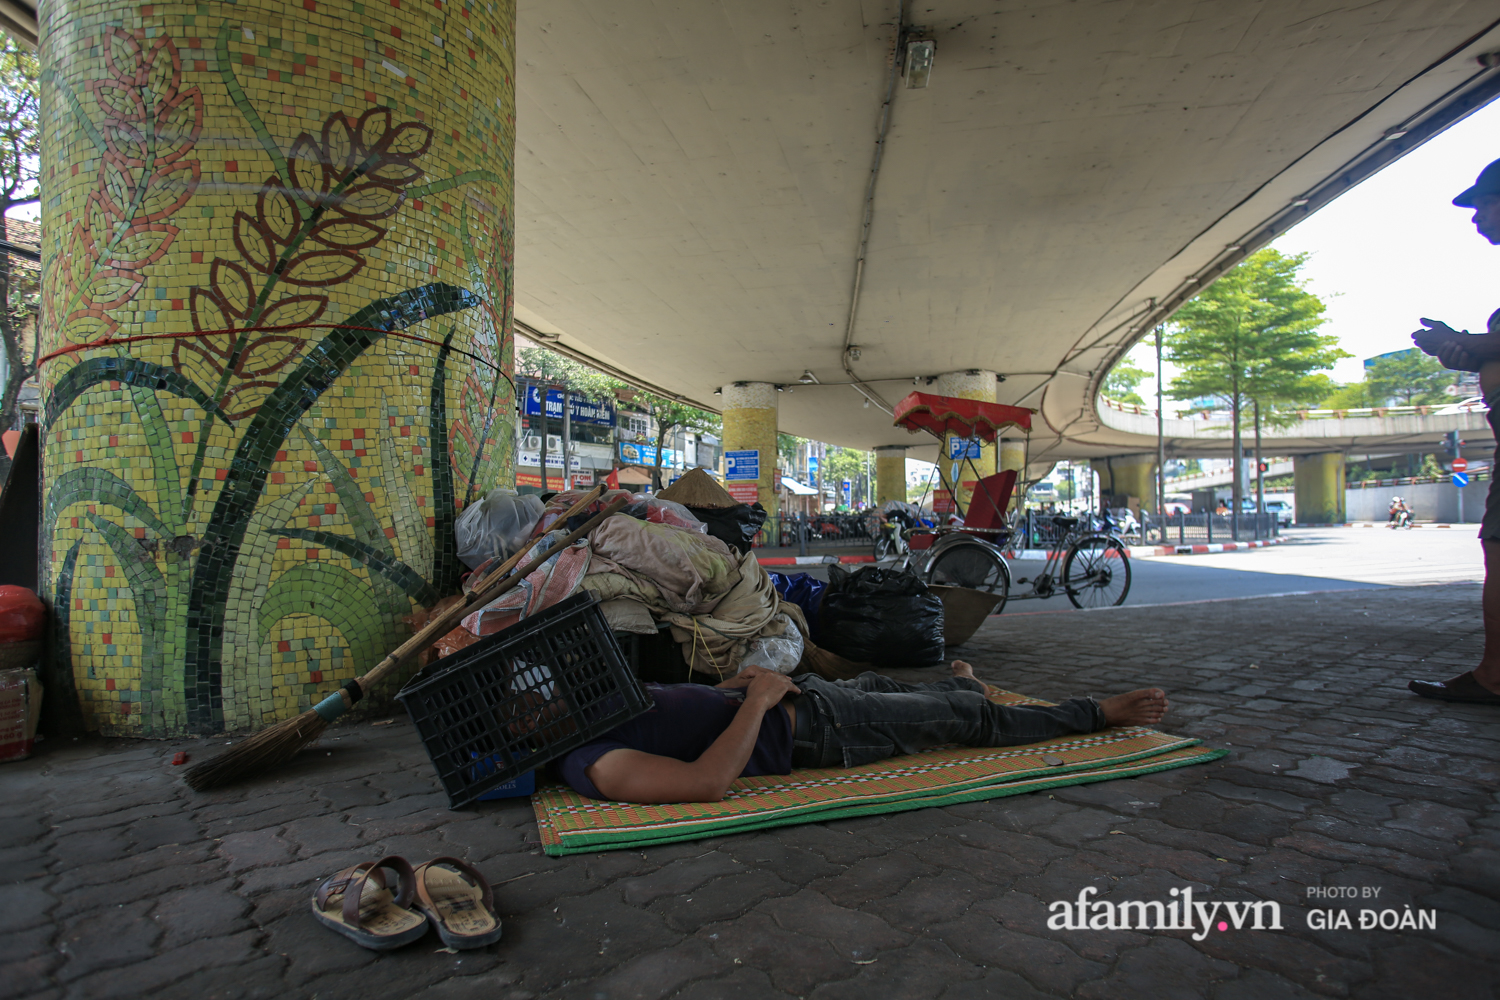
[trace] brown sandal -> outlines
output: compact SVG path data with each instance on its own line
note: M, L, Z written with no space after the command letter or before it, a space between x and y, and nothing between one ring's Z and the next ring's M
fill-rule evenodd
M417 940L425 934L428 922L424 914L405 908L410 904L417 884L414 869L404 858L393 855L347 868L330 877L319 887L312 903L313 914L322 923L364 947L376 950L393 949ZM398 892L393 896L389 889L387 871L396 873Z
M416 906L426 914L447 946L454 949L471 949L485 946L499 940L502 933L501 922L494 910L492 888L479 872L467 863L451 857L438 857L415 869Z

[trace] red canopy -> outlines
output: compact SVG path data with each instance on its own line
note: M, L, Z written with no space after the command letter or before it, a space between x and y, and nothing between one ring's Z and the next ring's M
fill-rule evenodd
M969 438L977 437L992 443L1003 428L1016 427L1030 431L1032 409L926 393L912 392L895 406L894 423L914 433L924 429L940 439L947 435Z

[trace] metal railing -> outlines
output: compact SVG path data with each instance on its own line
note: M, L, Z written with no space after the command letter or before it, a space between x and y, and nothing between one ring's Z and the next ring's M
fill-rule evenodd
M1139 534L1143 544L1181 545L1186 544L1209 544L1236 541L1267 540L1279 537L1281 524L1279 514L1271 513L1242 512L1236 520L1231 514L1192 514L1180 513L1168 515L1165 522L1158 523L1156 518L1148 514L1143 516L1143 526Z
M879 515L868 513L781 514L765 523L754 543L758 547L777 547L796 548L800 550L873 547L875 533L878 529Z
M1422 405L1402 405L1382 407L1353 408L1341 410L1327 409L1314 409L1290 411L1300 420L1346 419L1364 417L1384 417L1405 415L1428 416L1442 412L1447 414L1487 412L1487 407L1480 401ZM1100 399L1107 407L1122 412L1154 417L1158 412L1153 408L1120 402L1101 395ZM1179 414L1174 419L1231 420L1229 411L1193 411Z

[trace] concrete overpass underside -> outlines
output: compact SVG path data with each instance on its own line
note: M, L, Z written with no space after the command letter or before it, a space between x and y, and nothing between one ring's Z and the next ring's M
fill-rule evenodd
M915 8L871 0L638 7L595 0L521 0L518 26L517 317L561 349L714 409L717 389L738 381L778 384L780 429L849 446L916 445L929 458L931 442L892 428L884 407L942 372L1000 374L996 401L1038 407L1032 461L1105 455L1117 448L1094 406L1100 379L1120 354L1215 277L1331 199L1500 93L1500 73L1479 58L1500 48L1496 6L1475 0L1436 5L1402 2L1117 3L932 0ZM873 202L865 199L897 36L936 41L929 86L910 90L897 79ZM862 222L869 207L869 240L855 290ZM823 385L797 384L807 368Z

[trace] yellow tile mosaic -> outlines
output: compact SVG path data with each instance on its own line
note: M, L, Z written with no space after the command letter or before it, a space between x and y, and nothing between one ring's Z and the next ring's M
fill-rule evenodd
M44 559L62 641L52 676L77 697L91 728L110 734L163 736L254 727L293 715L371 665L405 635L402 617L456 585L453 519L469 498L514 478L511 314L514 120L514 0L317 0L147 4L64 0L42 6L43 142Z

